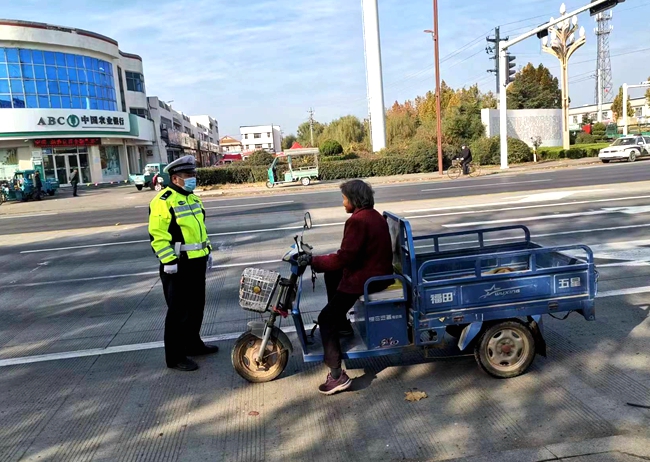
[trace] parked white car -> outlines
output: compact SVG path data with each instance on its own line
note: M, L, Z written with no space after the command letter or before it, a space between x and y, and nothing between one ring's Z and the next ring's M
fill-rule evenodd
M599 157L603 163L607 163L611 160L625 160L632 162L642 157L650 156L650 137L645 137L636 135L619 138L615 141L609 147L601 149L599 153Z

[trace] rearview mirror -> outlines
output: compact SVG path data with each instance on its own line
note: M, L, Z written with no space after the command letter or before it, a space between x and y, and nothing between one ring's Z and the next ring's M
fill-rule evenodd
M312 227L312 220L311 216L309 212L306 212L304 216L304 228L307 229L311 229Z

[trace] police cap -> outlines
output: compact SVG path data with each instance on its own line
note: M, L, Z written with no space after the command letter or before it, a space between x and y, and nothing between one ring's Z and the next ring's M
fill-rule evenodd
M171 175L181 173L196 173L196 161L193 155L186 155L174 161L169 164L164 168L164 172Z

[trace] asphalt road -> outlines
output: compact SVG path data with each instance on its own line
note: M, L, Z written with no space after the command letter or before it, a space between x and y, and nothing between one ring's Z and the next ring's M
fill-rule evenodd
M217 267L209 273L203 335L216 340L223 350L218 355L201 360L201 369L193 375L176 374L163 368L162 341L165 307L155 261L146 236L146 208L130 208L0 220L0 334L0 460L324 460L443 460L482 455L489 460L547 460L598 453L603 460L618 460L619 453L640 454L635 448L648 446L650 414L625 403L650 404L650 323L649 319L650 233L650 162L512 176L499 176L445 183L396 185L377 188L377 204L409 218L417 235L517 224L529 226L534 241L546 246L591 245L600 275L596 322L587 322L577 314L564 321L546 320L549 358L537 358L529 374L506 381L493 380L479 370L472 358L445 358L453 353L444 349L431 361L414 354L346 364L356 382L352 392L325 400L314 391L324 376L321 365L306 365L295 352L283 377L270 384L248 385L232 371L229 354L234 340L257 315L238 308L238 277L247 265L287 271L279 260L299 229L303 210L311 210L316 226L304 235L319 253L336 250L345 218L337 191L206 201ZM321 279L315 291L305 290L303 304L305 323L311 322L326 301ZM425 390L430 397L417 403L404 402L404 391ZM470 236L452 236L444 242L451 247L477 245ZM489 244L519 237L514 233L487 236Z
M434 200L460 198L467 196L480 196L508 192L514 193L535 190L553 190L562 188L603 186L647 181L650 177L650 162L623 163L509 175L493 175L472 179L461 179L456 181L411 183L376 186L376 203L411 202L425 200ZM76 210L74 198L63 199L69 203L69 210L6 215L0 209L0 235L19 234L27 230L48 231L105 226L142 224L147 221L147 206L141 198L153 198L154 192L145 191L138 194L136 206L132 200L125 200L111 208L103 207L99 210ZM341 205L341 196L337 190L307 191L301 190L293 192L291 187L277 193L279 194L229 199L204 198L207 212L212 218L217 218L215 231L232 231L238 224L231 219L241 217L254 216L271 211L281 214L337 206ZM134 189L130 188L117 193L126 194L133 200Z

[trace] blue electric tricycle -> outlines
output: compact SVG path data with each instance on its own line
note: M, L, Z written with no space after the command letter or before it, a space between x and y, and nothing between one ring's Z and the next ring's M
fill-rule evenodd
M598 276L590 247L582 245L543 247L531 241L529 230L523 226L511 226L470 231L414 236L410 222L386 211L385 216L393 237L395 274L367 281L365 292L350 313L355 336L341 339L345 359L361 358L400 353L406 348L438 349L452 340L461 352L472 351L478 363L488 374L500 378L515 377L525 372L538 354L546 356L546 346L543 334L543 315L577 312L590 322L594 320ZM241 335L233 347L232 362L237 372L249 382L265 382L277 378L286 366L293 347L286 333L275 324L279 316L292 316L305 361L323 361L323 347L317 330L305 327L300 305L304 267L297 265L297 256L313 251L300 234L294 238L295 243L283 259L292 267L288 279L276 272L248 267L241 276L240 305L245 309L262 313L270 312L268 319L250 322L248 331ZM394 279L396 284L381 292L369 295L367 287L373 280ZM308 212L305 216L305 229L311 228L311 218Z

